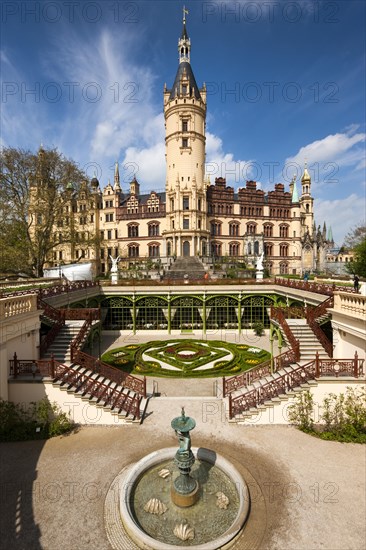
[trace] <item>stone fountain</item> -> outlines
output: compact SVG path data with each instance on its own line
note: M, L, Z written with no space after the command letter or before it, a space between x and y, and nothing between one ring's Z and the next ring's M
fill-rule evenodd
M115 550L124 550L128 547L149 550L172 550L176 549L215 550L223 547L228 548L235 543L240 534L249 514L249 494L247 486L241 475L231 463L213 450L191 447L190 433L196 426L195 420L186 415L183 408L180 415L172 420L171 425L178 438L180 448L167 448L156 451L144 457L137 463L122 471L118 479L119 493L119 523L113 527L113 535L108 537ZM136 543L136 548L130 545Z

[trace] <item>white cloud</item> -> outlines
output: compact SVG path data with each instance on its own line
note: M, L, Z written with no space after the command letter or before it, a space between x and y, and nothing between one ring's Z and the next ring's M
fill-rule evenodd
M146 192L151 190L160 191L165 191L165 145L163 140L151 147L140 149L136 147L131 147L127 148L123 161L121 163L120 175L123 182L123 190L129 192L128 184L135 175L141 186L141 190Z
M340 246L343 244L344 237L351 227L360 222L364 223L365 217L365 197L361 197L354 193L343 199L327 200L317 199L314 204L315 215L316 223L322 225L325 220L328 228L331 226L335 243Z
M227 179L227 184L233 186L234 188L245 185L245 181L256 176L253 172L254 166L252 162L250 161L235 159L233 153L227 153L224 151L222 139L215 135L207 131L206 136L206 173L210 178L211 183L214 183L214 179L217 177L223 177Z
M361 144L365 142L366 137L366 133L357 133L352 135L356 125L352 125L349 129L347 133L339 133L327 136L321 140L317 140L301 148L295 156L286 159L286 164L293 163L303 166L306 159L308 163L324 163L331 162L335 163L339 166L353 166L358 169L360 163L364 158L364 148Z

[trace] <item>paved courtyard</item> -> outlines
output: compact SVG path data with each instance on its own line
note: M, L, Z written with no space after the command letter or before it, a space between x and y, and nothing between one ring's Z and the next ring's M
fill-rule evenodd
M155 398L150 400L149 414L142 425L128 425L120 427L96 427L82 428L72 435L52 439L46 442L26 442L1 444L1 545L3 549L86 550L92 547L101 550L111 549L105 530L104 517L105 498L112 482L124 467L156 449L178 444L170 425L171 418L180 414L180 406L185 404L187 414L196 418L197 426L192 434L192 444L213 449L228 458L245 476L251 493L252 511L246 529L234 549L293 550L363 550L366 545L365 520L365 479L366 465L365 446L317 440L291 427L274 426L240 427L226 423L215 401L211 399L173 398L167 399Z

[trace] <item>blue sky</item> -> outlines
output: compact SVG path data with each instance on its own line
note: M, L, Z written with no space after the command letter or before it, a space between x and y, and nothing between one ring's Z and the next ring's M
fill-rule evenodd
M247 179L254 178L267 190L282 181L287 187L295 172L299 181L305 160L312 177L316 224L331 224L336 243L342 244L344 233L365 219L365 27L366 5L364 1L323 1L301 0L293 2L269 0L257 2L227 0L219 2L187 2L187 26L192 45L191 62L198 84L206 83L208 90L207 145L207 170L212 181L222 174L234 188L242 187ZM164 83L171 87L178 65L177 41L181 31L183 3L168 0L160 2L82 1L27 1L1 3L2 39L1 43L2 107L1 141L3 145L36 150L41 142L46 147L56 147L68 157L73 158L92 178L95 170L102 185L113 179L113 164L118 159L124 190L135 172L143 190L164 190L165 176L163 103L162 92Z

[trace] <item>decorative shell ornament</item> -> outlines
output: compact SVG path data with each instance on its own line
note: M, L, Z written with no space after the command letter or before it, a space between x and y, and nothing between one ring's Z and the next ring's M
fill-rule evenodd
M219 508L223 509L227 509L227 508L229 504L229 498L222 492L217 492L216 495L217 499L216 504Z
M158 499L157 498L153 498L148 501L144 507L145 511L151 514L160 515L164 514L167 510L167 508L165 504Z
M173 532L176 537L183 541L190 540L194 539L195 534L194 532L194 528L190 527L189 525L185 523L181 523L176 525Z
M167 469L163 469L159 471L158 474L161 478L165 479L170 476L170 471Z

